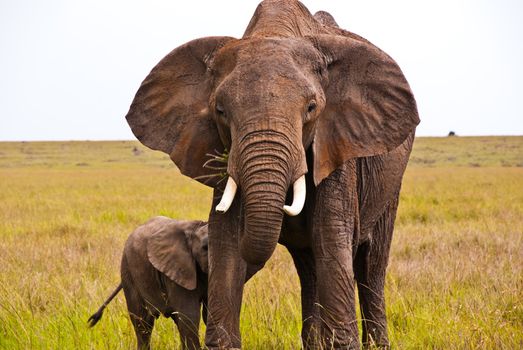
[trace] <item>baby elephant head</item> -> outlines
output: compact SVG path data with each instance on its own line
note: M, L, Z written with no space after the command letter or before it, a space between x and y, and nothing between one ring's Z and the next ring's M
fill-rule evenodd
M201 226L191 233L189 236L190 245L192 250L192 255L203 272L206 274L208 273L208 225L206 224Z
M190 290L196 289L197 284L197 277L198 265L203 273L208 273L208 234L207 223L200 221L183 221L173 220L164 218L170 222L162 222L160 228L148 239L147 250L148 259L154 267L180 286Z

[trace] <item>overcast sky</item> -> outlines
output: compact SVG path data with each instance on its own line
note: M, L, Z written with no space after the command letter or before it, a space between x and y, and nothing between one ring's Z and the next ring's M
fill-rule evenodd
M172 49L194 38L217 35L241 36L258 3L252 0L233 1L101 0L0 0L0 140L73 140L134 139L124 117L139 85L153 66ZM363 36L391 55L401 66L414 92L422 121L417 130L418 135L445 136L451 129L460 135L523 135L523 0L451 0L433 1L405 0L391 1L303 0L310 11L327 10L334 16L340 26Z

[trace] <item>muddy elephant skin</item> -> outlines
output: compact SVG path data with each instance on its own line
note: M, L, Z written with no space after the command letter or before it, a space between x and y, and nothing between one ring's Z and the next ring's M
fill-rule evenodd
M419 121L415 99L403 74L393 59L364 38L338 27L332 15L322 10L314 16L298 1L266 0L258 6L242 38L208 37L194 40L175 49L154 67L137 92L126 118L134 134L145 146L168 153L182 173L216 189L209 219L209 319L205 343L209 349L241 347L239 321L244 282L247 276L262 268L280 242L290 251L300 278L303 320L302 337L304 348L360 348L355 309L356 285L363 317L363 343L388 346L384 293L385 275L402 178L410 153L416 127ZM209 167L209 153L228 153L227 186L214 166Z

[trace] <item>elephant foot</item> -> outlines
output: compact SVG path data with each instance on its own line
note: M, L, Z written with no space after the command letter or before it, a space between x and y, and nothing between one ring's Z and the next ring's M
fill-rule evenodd
M360 350L360 342L357 340L350 339L347 341L341 342L337 341L333 342L327 342L327 345L322 348L323 349L347 350Z
M370 343L364 343L363 345L363 349L369 349L376 350L374 349L385 350L390 350L391 348L389 344L377 344L373 342L368 342Z
M358 344L348 344L350 345L336 346L331 349L340 350L360 350L360 345Z

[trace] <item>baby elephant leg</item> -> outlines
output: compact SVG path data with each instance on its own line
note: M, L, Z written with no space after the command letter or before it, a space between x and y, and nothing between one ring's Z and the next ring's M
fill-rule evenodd
M169 300L175 311L172 315L172 317L176 324L179 331L183 349L193 350L201 348L199 338L200 308L200 301L198 289L190 291L173 283L172 285L167 288L168 296Z
M137 340L137 350L149 350L152 331L154 326L154 322L157 317L149 312L145 305L145 301L143 299L134 288L124 288L125 296L130 318L134 328Z

